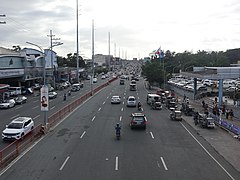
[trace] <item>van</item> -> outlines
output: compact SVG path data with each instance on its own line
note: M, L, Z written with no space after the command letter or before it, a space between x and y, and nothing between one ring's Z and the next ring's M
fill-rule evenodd
M21 87L9 87L8 90L10 94L10 96L14 96L21 95L22 94Z
M153 103L151 102L160 101L160 97L161 98L159 95L155 94L148 94L147 97L147 104L151 105Z

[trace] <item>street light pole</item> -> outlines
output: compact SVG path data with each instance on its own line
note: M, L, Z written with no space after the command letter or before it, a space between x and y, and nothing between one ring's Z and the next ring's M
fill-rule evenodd
M79 84L79 44L78 29L78 0L76 0L76 7L77 5L76 9L76 13L77 27L76 26L77 32L76 36L77 40L76 38L77 44L77 56L76 54L77 58L76 56L77 62L77 74L76 72L77 77L77 81Z
M37 47L41 50L42 54L43 62L43 82L44 86L43 87L46 91L47 96L48 94L48 87L46 85L46 66L45 68L46 64L45 53L43 49L43 48L36 44L30 42L26 42L26 43ZM48 121L47 117L48 105L46 109L47 110L42 111L44 112L44 124L46 130L47 126ZM49 98L47 97L46 97L47 99Z
M91 93L93 96L93 85L94 71L94 20L92 20L92 71L91 86Z
M0 21L0 24L6 24L6 21ZM0 17L6 17L6 15L4 14L0 14Z

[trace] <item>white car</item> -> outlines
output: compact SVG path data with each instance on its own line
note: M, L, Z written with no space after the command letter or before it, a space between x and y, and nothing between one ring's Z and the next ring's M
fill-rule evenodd
M10 108L15 106L15 100L14 99L11 99L7 100L1 103L0 105L0 109L5 109Z
M93 83L97 83L97 78L95 76L93 79Z
M48 97L49 95L49 99L52 99L57 98L57 92L52 91L54 92L49 92Z
M129 96L127 100L127 107L136 107L137 104L136 99L134 96Z
M25 135L32 131L34 127L34 123L31 117L18 117L15 119L7 125L5 130L3 130L2 135L2 139L5 140L16 140L21 138Z
M106 77L107 76L103 75L102 74L101 79L105 79Z
M121 103L121 99L120 96L112 96L111 100L111 104L120 104Z

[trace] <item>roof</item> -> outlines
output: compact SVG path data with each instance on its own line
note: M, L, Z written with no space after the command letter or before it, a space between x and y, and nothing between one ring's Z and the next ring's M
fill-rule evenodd
M32 119L29 117L18 117L12 121L17 122L23 122L29 119Z
M132 113L132 116L146 116L142 113Z
M0 47L0 55L20 55L20 53L6 48Z

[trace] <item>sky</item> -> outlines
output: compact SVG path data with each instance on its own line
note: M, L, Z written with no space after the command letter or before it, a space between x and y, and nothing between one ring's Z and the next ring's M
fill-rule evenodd
M178 53L189 51L194 53L199 50L212 51L225 51L228 49L240 48L240 0L234 0L146 0L148 1L124 0L119 1L113 0L78 0L79 7L78 16L79 54L85 58L91 58L92 54L92 29L94 21L94 54L109 54L109 33L110 35L110 54L118 57L130 59L148 57L150 53L160 47L164 51L168 50ZM4 14L7 17L0 17L0 21L5 21L7 24L0 24L0 46L10 48L15 45L22 47L36 48L26 43L28 41L38 45L45 49L50 48L50 40L49 35L51 30L55 36L52 38L60 38L60 40L54 40L63 43L63 45L54 47L53 50L60 56L66 57L67 53L76 53L77 49L77 25L76 16L77 18L76 4L77 0L39 0L35 1L25 0L1 0L0 9L0 14Z

